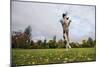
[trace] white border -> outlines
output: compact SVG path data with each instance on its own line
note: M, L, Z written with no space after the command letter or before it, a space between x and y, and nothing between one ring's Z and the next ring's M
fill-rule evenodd
M10 0L0 0L0 67L10 67ZM99 8L100 4L99 0L30 0L33 1L48 2L61 3L65 3L80 4L85 4L92 5L96 5L96 20L97 18L96 23L96 37L97 35L96 40L97 45L96 43L97 47L96 45L97 48L96 49L97 53L96 56L96 59L97 57L96 62L91 62L77 63L60 64L45 65L41 65L33 66L34 67L76 67L74 66L78 67L82 66L80 67L97 67L99 66L100 58L100 52L99 54L100 48L99 50L100 46L99 40L100 36L100 30L99 32L100 26L100 18L99 20L100 16L100 10Z

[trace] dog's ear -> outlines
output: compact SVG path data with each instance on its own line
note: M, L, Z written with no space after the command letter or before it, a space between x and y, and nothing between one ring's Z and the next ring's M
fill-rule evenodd
M70 19L69 22L72 22Z

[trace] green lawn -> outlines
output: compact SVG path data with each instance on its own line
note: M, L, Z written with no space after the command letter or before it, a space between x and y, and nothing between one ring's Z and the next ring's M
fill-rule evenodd
M77 62L82 61L80 62L87 61L95 61L96 59L96 57L95 48L72 48L67 51L64 49L12 49L12 64L17 65L32 65L41 64L45 64L60 63L66 63L73 62Z

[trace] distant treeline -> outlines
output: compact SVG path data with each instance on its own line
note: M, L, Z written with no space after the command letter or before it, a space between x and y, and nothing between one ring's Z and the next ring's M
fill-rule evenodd
M57 41L56 40L56 36L54 36L52 40L47 41L46 39L43 41L39 40L36 42L35 43L32 39L31 41L31 28L29 25L25 30L24 32L13 32L11 36L11 44L12 48L18 48L31 49L41 49L54 48L65 48L65 45L63 40L61 39ZM89 36L88 40L82 40L82 43L75 42L71 42L70 44L72 48L84 48L95 47L96 43L96 40L94 40L90 37Z

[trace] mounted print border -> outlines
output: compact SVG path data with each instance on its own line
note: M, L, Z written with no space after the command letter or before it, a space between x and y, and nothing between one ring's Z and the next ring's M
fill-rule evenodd
M85 62L89 62L96 61L96 6L94 5L72 4L62 3L40 2L36 1L23 1L11 0L11 42L11 66L25 66L36 65L55 64L70 63Z

